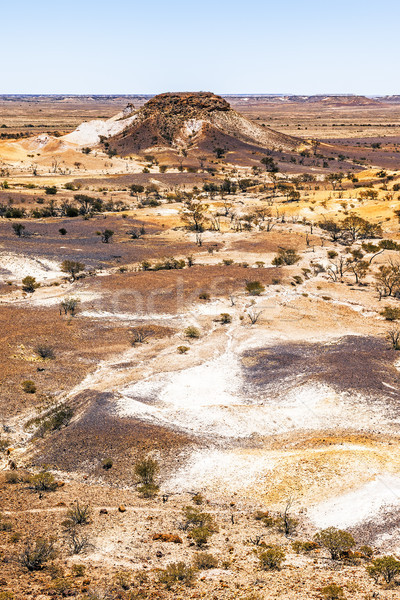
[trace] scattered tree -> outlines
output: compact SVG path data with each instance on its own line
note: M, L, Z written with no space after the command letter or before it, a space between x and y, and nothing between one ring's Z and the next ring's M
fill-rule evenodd
M389 555L374 559L371 564L366 567L367 572L377 583L381 576L385 582L389 583L393 581L394 577L400 573L400 561L393 556Z
M265 287L261 282L257 281L248 281L245 286L248 293L253 296L258 296L263 292L265 291Z
M15 223L11 225L14 231L15 235L17 235L17 237L21 237L24 235L25 227L23 224L19 223Z
M40 283L36 282L36 281L35 277L30 276L26 276L22 281L22 290L28 293L33 293L39 286L40 288Z
M84 271L85 267L86 266L82 263L78 261L68 260L64 260L61 265L61 268L62 272L69 274L71 276L71 280L74 281L76 280L77 276L80 272Z
M338 529L334 527L330 527L320 531L314 536L315 541L328 550L333 560L336 560L340 559L342 553L351 549L355 544L355 540L351 534L343 530Z

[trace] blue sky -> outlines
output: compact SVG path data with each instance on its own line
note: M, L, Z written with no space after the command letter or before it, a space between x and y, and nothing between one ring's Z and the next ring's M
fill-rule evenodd
M246 0L151 1L121 0L114 2L99 0L67 0L63 2L43 0L5 0L2 5L0 44L1 68L0 93L123 93L127 94L206 90L222 93L295 93L302 94L325 93L399 94L400 37L398 33L400 6L399 0L285 0Z

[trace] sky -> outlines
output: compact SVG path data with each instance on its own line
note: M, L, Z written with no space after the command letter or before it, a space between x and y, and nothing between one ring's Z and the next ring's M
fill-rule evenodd
M62 2L43 0L3 0L1 15L0 54L1 59L0 94L152 94L170 91L210 91L221 94L298 94L351 93L371 95L399 94L400 37L398 31L400 4L399 0L241 0L146 0L121 0L113 2L101 0L69 0Z

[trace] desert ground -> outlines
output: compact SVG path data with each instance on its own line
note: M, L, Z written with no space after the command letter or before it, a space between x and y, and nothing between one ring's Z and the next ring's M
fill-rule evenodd
M216 599L399 599L400 438L399 434L400 298L400 99L221 97L184 94L149 97L0 97L0 278L1 360L0 599L203 598ZM333 529L343 540L336 557L322 534ZM393 577L379 567L389 556L395 563ZM43 547L42 563L33 566L29 559Z

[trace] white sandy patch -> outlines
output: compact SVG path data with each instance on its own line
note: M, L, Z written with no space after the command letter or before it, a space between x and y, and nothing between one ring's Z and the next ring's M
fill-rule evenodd
M113 118L106 120L94 120L87 122L85 122L78 126L76 130L64 136L63 139L71 143L90 146L99 143L100 139L100 136L109 137L116 135L121 132L135 120L136 115L134 115L125 119L117 120Z
M177 428L199 435L241 438L256 435L263 436L299 430L313 430L343 428L353 428L356 419L357 427L369 429L378 419L383 420L378 403L372 409L362 402L361 398L351 398L344 394L337 394L329 386L320 384L293 385L292 389L284 393L247 388L239 359L233 351L228 350L223 354L192 368L161 374L153 375L119 391L122 397L118 402L119 414L126 416L134 416L166 427Z
M196 316L204 315L208 315L212 316L219 315L223 312L229 313L229 309L225 306L224 307L223 301L217 300L210 302L205 300L204 304L196 304L192 312Z
M262 485L274 464L268 455L255 457L251 451L216 450L198 450L193 453L187 463L177 470L174 475L162 485L166 490L176 492L194 491L205 489L233 493L240 489L242 490L257 485Z
M172 320L181 319L180 315L167 314L147 313L123 313L107 311L86 310L81 312L81 316L93 318L112 320L135 321L145 321L149 320L153 321L162 320Z
M37 294L32 297L31 304L39 306L50 306L59 305L63 298L70 295L78 299L81 303L85 303L94 301L100 299L101 295L90 292L84 292L74 293L68 294L65 290L56 294L48 295L41 296Z
M9 252L0 252L0 281L15 280L20 280L29 275L36 278L37 282L42 282L55 279L64 276L60 269L60 264L55 261L43 258L42 259L26 256L22 254L16 254Z
M179 212L177 209L171 208L162 208L157 210L157 216L166 216L176 214L180 213Z
M394 506L399 506L400 496L400 478L388 474L379 476L362 486L358 489L338 497L331 499L313 507L308 510L308 516L315 525L320 528L325 528L331 526L342 528L347 528L356 525L374 517L384 508L388 508Z

